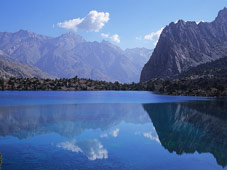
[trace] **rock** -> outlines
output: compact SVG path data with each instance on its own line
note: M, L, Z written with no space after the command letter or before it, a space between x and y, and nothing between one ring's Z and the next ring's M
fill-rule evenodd
M160 38L154 51L151 57L144 67L141 73L140 81L144 82L150 80L154 78L161 78L170 79L189 69L191 67L197 66L201 64L216 60L223 57L226 57L227 49L226 47L227 43L227 8L222 9L214 21L209 23L205 22L201 22L198 24L195 22L187 22L180 20L176 23L171 23L167 26L165 28L161 34Z

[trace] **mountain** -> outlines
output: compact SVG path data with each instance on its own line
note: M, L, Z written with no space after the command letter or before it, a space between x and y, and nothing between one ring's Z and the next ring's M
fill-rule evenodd
M40 50L41 48L43 43L44 43L51 38L33 33L29 31L19 30L17 33L0 32L0 49L8 55L15 60L25 64L34 65L41 57L43 55Z
M77 76L81 78L89 78L97 80L118 81L125 83L133 82L138 82L142 66L148 59L151 50L143 49L129 50L129 49L125 51L107 41L97 42L89 42L83 39L82 37L71 32L67 33L55 38L36 34L29 31L21 30L14 33L0 32L0 49L14 60L21 63L31 65L37 67L44 72L60 78L71 78ZM141 60L139 64L133 60ZM138 54L138 58L134 57Z
M214 21L209 23L207 22L201 22L198 24L195 22L187 22L180 20L176 23L170 23L162 32L156 47L151 57L142 70L140 79L142 82L150 80L154 78L171 78L185 71L187 71L190 67L194 67L226 56L227 50L227 8L222 9Z
M44 72L43 72L39 69L33 66L28 65L20 63L17 62L13 60L3 52L0 49L0 76L1 78L18 77L27 77L48 78L54 78L54 77Z
M127 48L124 52L124 53L134 65L136 65L138 69L141 72L144 65L149 59L152 54L153 50L145 48L130 48L132 49Z
M206 76L207 77L225 78L227 78L227 57L223 57L225 58L218 59L214 61L199 65L197 67L193 67L191 68L187 71L181 73L178 77L179 78L198 78Z

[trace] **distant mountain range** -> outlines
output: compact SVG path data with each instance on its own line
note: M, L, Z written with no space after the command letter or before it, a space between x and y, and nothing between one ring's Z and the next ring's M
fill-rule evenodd
M207 22L202 22L198 23L194 22L187 22L180 20L176 23L170 23L162 32L156 47L151 57L144 67L142 71L140 79L142 82L150 80L154 78L172 79L180 74L187 71L191 68L205 63L211 62L216 60L227 56L227 8L225 8L219 12L218 15L214 21L209 23ZM217 64L210 64L208 69L216 69ZM203 73L199 73L200 75Z
M0 50L0 77L2 78L19 77L25 77L32 78L30 77L45 78L54 78L54 76L52 76L42 71L36 67L20 63L16 62L10 58L10 57Z
M2 55L0 55L1 63L0 73L1 77L7 77L11 76L22 77L31 77L33 76L41 78L47 77L70 78L77 76L81 78L89 78L97 80L116 81L126 83L133 82L138 82L143 65L148 61L149 57L152 53L152 50L141 48L123 50L107 41L97 42L89 42L85 40L80 36L71 32L67 33L55 38L36 34L29 31L21 30L14 33L0 32L0 48ZM4 60L4 56L7 56L8 62Z

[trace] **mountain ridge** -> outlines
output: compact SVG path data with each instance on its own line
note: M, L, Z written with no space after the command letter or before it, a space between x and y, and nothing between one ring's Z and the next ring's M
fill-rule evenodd
M37 67L44 72L59 78L71 78L77 76L81 78L88 78L96 80L115 81L124 82L122 83L138 82L140 73L145 62L149 55L151 55L152 50L147 49L146 53L147 57L141 55L139 50L135 51L135 55L142 59L143 63L133 62L128 53L117 46L107 41L97 42L96 41L92 42L87 41L82 37L72 32L66 33L58 37L52 37L40 35L27 30L20 30L14 33L0 32L0 50L4 51L12 59L16 62Z
M55 78L55 77L50 75L46 73L41 71L41 70L36 67L20 63L17 62L10 58L10 57L0 50L0 77L3 78L17 77L21 78L25 77L30 78L34 77L39 78Z
M161 78L170 79L185 71L187 71L190 67L194 67L226 56L227 50L226 46L227 44L227 8L225 8L219 12L218 15L213 22L200 22L199 24L191 21L187 22L180 20L176 23L172 22L167 26L164 29L160 36L159 40L155 49L151 57L144 67L141 73L140 81L146 81L150 80L154 78Z

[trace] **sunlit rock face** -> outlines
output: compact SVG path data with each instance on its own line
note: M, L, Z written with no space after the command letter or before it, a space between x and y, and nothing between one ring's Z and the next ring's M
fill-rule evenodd
M187 22L180 20L176 23L171 23L167 26L166 26L161 35L157 45L149 61L145 65L142 71L140 79L142 82L150 80L153 78L172 78L185 71L192 67L215 60L226 56L227 48L226 50L227 40L227 8L220 11L216 19L212 22L202 22L198 23L194 22Z
M170 152L175 152L178 154L199 152L198 153L209 153L213 154L219 164L223 166L223 167L227 165L227 149L227 118L226 101L205 101L200 103L193 102L178 104L177 103L173 104L144 104L144 108L148 113L157 132L160 141L163 146Z

